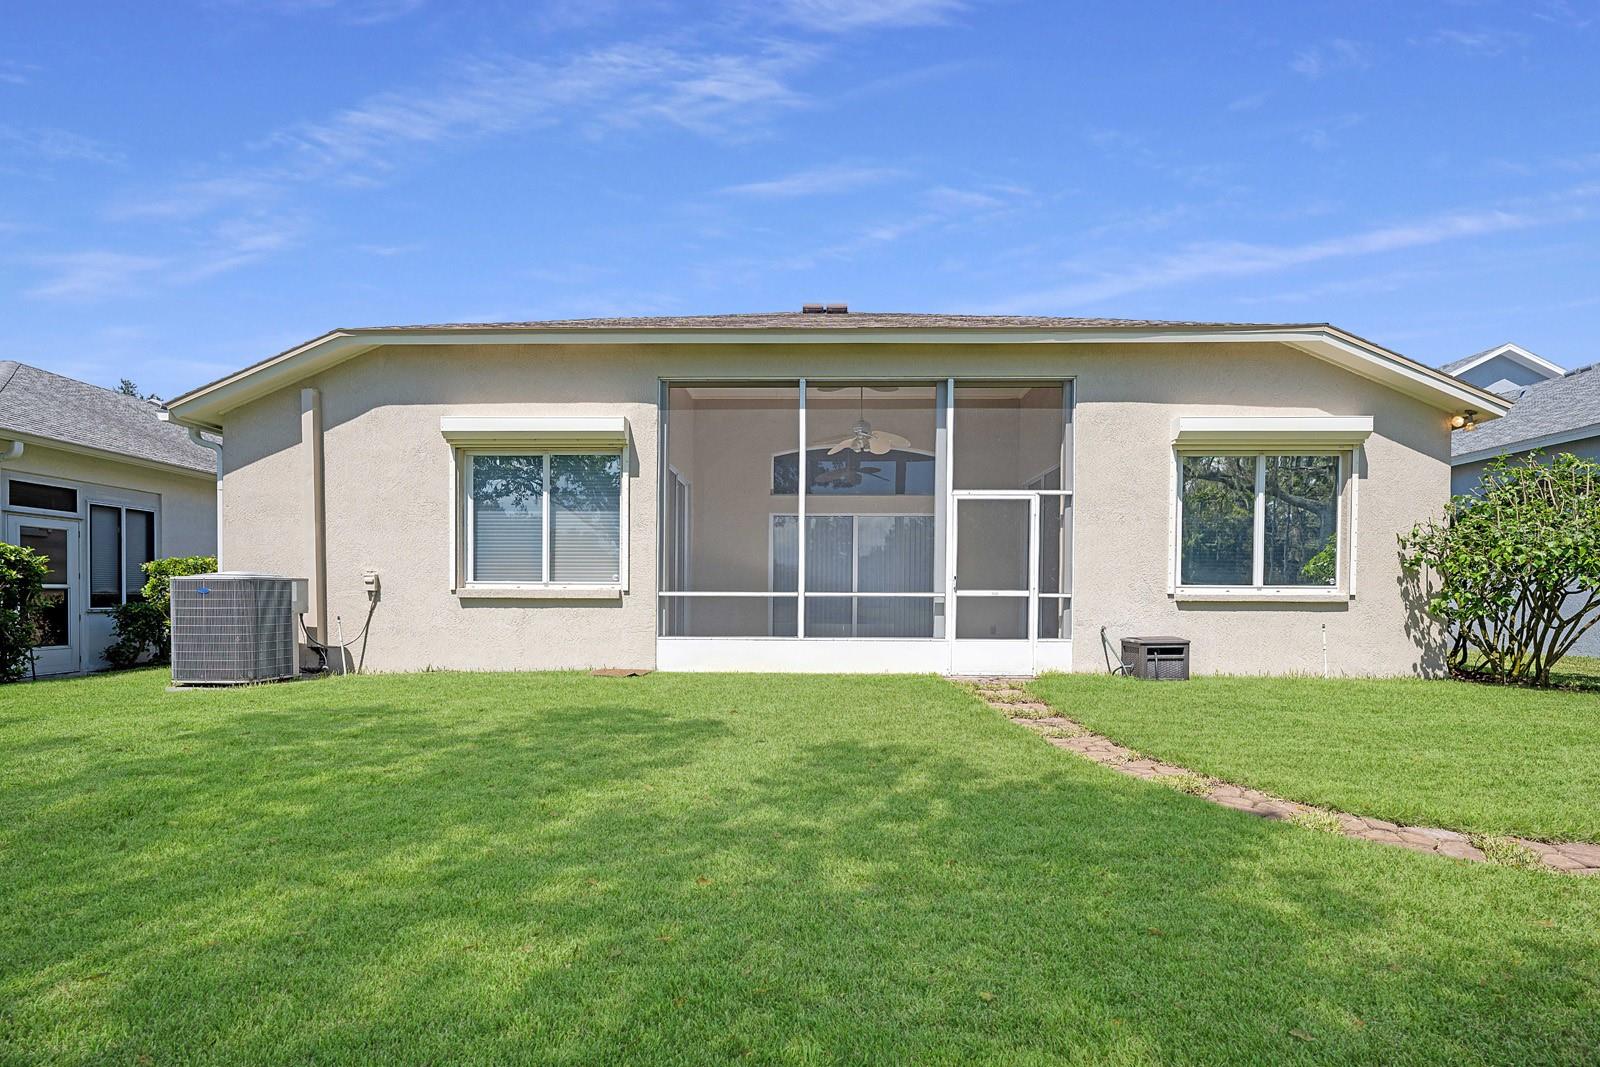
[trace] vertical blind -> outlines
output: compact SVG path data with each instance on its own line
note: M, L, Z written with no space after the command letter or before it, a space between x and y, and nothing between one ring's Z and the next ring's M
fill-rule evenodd
M90 607L114 607L126 601L135 602L141 599L143 586L146 580L142 565L155 559L155 513L145 510L98 504L90 506Z
M853 515L807 516L806 561L806 633L812 637L932 637L935 602L927 595L864 598L841 595L856 592L931 594L935 586L935 526L933 516ZM772 588L776 593L797 590L797 516L777 515L772 518ZM773 636L791 636L795 633L793 601L774 604Z
M620 581L621 458L618 454L474 455L472 459L472 582L611 584ZM548 555L549 576L544 572Z
M117 507L90 505L90 607L114 607L122 602L122 565L121 510Z
M127 602L137 602L143 599L143 587L147 577L142 565L155 559L155 515L151 512L127 508L125 512L125 527L124 540L125 548L124 579Z

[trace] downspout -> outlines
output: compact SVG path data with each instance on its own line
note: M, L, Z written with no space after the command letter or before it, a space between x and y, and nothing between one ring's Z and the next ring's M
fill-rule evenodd
M318 643L329 644L325 509L323 427L320 391L314 388L302 388L301 393L301 440L305 449L307 488L310 498L310 604Z
M221 443L209 440L203 437L199 429L190 426L186 428L189 438L192 442L213 452L215 459L216 533L216 551L218 562L218 569L222 570L223 496L223 447Z
M20 458L24 450L24 442L20 440L13 440L4 453L0 453L0 463L9 462Z

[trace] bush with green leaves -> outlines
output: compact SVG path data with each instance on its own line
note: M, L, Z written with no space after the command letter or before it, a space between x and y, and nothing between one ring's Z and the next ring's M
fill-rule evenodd
M0 682L18 681L29 674L32 649L37 642L38 613L40 609L44 582L48 574L48 560L35 550L0 542Z
M142 565L147 580L141 591L141 599L123 604L113 611L113 643L104 651L105 658L113 668L131 667L148 658L152 662L165 662L170 656L170 580L176 576L213 573L217 566L217 558L210 556L160 558Z
M1551 669L1600 618L1600 463L1565 453L1546 460L1537 451L1518 461L1502 457L1489 464L1475 493L1452 498L1443 520L1418 525L1400 539L1402 563L1409 573L1425 582L1429 612L1453 631L1452 669L1505 681L1548 685Z

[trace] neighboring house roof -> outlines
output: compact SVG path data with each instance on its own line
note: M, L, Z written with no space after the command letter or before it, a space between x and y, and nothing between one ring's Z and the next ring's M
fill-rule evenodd
M1501 358L1520 364L1548 378L1555 378L1565 373L1563 368L1518 345L1510 342L1491 347L1440 367L1443 372L1458 376L1494 359Z
M381 345L784 343L1127 343L1267 342L1290 345L1453 413L1472 408L1489 420L1508 409L1504 399L1325 323L1270 324L1069 317L840 312L811 312L467 323L338 329L178 397L168 405L174 419L187 424L217 430L226 411Z
M0 438L58 444L71 449L211 474L216 470L214 453L190 440L184 427L162 420L158 405L11 360L0 361Z
M1527 387L1506 416L1472 431L1456 431L1452 436L1452 463L1457 464L1474 461L1496 455L1551 447L1591 437L1600 437L1600 362Z

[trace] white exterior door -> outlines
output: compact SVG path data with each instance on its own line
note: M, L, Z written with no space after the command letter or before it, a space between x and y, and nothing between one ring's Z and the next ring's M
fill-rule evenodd
M83 592L78 561L79 521L73 520L13 515L6 520L6 541L37 551L50 562L46 579L40 643L34 650L34 673L40 676L71 673L80 670L81 660Z
M951 645L952 674L1032 675L1035 669L1034 645L1037 639L1037 561L1038 497L1031 493L961 494L955 496L953 600L955 613Z

